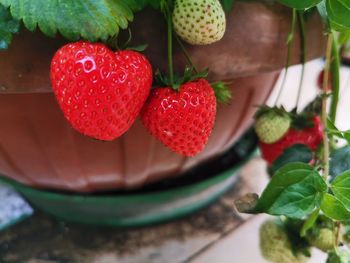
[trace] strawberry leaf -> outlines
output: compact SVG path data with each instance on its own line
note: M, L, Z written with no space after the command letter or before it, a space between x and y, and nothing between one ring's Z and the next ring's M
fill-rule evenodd
M338 149L333 152L332 153L330 157L331 158L330 163L330 175L334 178L335 178L339 175L348 170L350 170L350 147L347 146L342 148Z
M350 144L350 130L344 131L340 131L330 119L328 117L327 124L327 131L329 135L333 135L337 137L346 141L349 146Z
M7 49L12 39L12 35L13 33L17 33L19 29L19 21L12 18L12 17L8 9L1 5L0 6L0 50L3 49Z
M269 170L270 173L273 174L278 170L284 166L289 163L297 162L308 163L312 160L313 155L311 149L305 145L300 144L296 144L284 150L284 151L273 163Z
M139 10L147 3L146 0L139 1L135 0L121 0L117 1L113 0L93 1L95 0L76 0L78 1L64 0L57 1L49 0L0 0L0 3L6 7L10 7L11 14L15 19L22 20L25 26L28 30L33 31L38 27L45 35L53 37L59 32L68 39L73 41L82 38L89 40L89 41L106 40L111 36L115 35L119 32L120 28L124 29L127 28L129 22L133 20L133 12Z
M320 207L324 195L327 191L328 188L326 183L320 175L314 168L307 164L301 163L290 163L280 169L275 174L259 199L251 201L246 211L239 210L242 212L251 213L266 213L272 215L283 215L290 218L303 219L312 213L315 209ZM241 201L240 208L244 207Z
M350 213L346 208L342 202L336 197L330 194L326 193L324 196L321 206L321 209L324 214L328 217L335 220L341 221L345 221L350 220Z
M331 23L332 28L338 31L344 31L350 28L350 22L349 18L350 14L350 0L326 0L326 8L329 19Z
M327 185L317 171L312 167L303 163L291 163L278 170L263 193L257 205L256 209L272 215L284 215L291 218L297 218L302 219L308 215L321 204L322 197L327 190Z
M347 171L337 176L332 183L331 188L334 194L344 205L349 211L350 208L350 170Z
M328 257L326 263L349 263L350 261L350 253L348 250L344 249L337 249L337 250L329 252Z

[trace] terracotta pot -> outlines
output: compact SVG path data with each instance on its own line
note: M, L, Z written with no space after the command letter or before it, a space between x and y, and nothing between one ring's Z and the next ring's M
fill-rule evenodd
M65 42L61 39L49 39L40 35L23 32L15 38L9 50L0 54L0 118L1 122L0 135L0 173L25 184L37 187L85 192L102 190L135 188L167 177L179 175L190 168L223 152L234 143L251 124L256 105L264 103L273 88L279 71L285 63L286 51L285 43L290 25L290 10L278 5L267 5L260 3L249 3L237 2L236 6L227 17L228 23L227 31L223 40L213 45L201 47L188 47L194 62L201 67L211 67L210 80L232 80L231 87L234 97L229 106L219 106L215 127L205 151L193 158L184 158L173 153L150 136L138 120L124 136L112 142L98 141L81 135L72 129L65 120L52 94L49 79L49 66L51 58L56 49ZM159 14L151 10L147 10L137 15L133 24L134 40L139 43L149 43L149 48L146 52L155 68L165 69L166 48L165 29ZM320 19L314 15L308 22L308 50L309 59L319 56L324 48L324 43ZM184 68L184 59L179 50L175 50L175 61L177 70ZM294 62L297 62L299 52L296 48Z

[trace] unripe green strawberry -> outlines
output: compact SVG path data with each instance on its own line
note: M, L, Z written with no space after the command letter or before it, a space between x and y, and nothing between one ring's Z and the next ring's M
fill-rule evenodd
M260 229L260 246L261 252L264 258L269 261L275 263L302 263L307 261L305 256L301 254L294 255L292 251L292 246L287 234L284 228L276 223L275 221L269 220L262 225Z
M226 27L226 20L224 11L219 1L220 0L176 0L173 15L173 23L175 31L182 39L190 44L197 45L205 45L213 43L221 39L225 33Z
M261 142L268 144L274 143L281 139L287 132L289 130L291 123L291 118L287 114L282 112L278 112L271 110L264 113L257 117L255 125L255 130Z
M308 239L311 245L325 252L332 250L334 248L335 240L335 236L332 230L328 228L321 228L317 236L312 236L309 238Z

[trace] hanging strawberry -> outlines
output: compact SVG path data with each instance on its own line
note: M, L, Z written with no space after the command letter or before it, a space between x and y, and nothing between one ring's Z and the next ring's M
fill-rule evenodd
M281 109L276 107L274 108L266 107L262 107L256 114L255 130L261 142L269 144L276 142L282 138L286 134L290 127L291 123L291 119L289 115L283 108Z
M103 44L94 44L82 41L65 45L57 51L51 62L51 80L53 89L60 107L64 114L65 118L69 121L73 128L85 135L102 140L112 140L120 136L128 130L135 120L149 94L152 82L152 69L150 64L146 58L140 53L133 51L119 51L115 53L110 50Z
M196 1L190 0L176 0L173 15L173 22L176 33L184 40L188 43L194 45L207 45L219 41L224 35L226 28L226 20L224 11L219 1L220 0L200 0Z
M214 90L207 81L201 78L195 81L184 83L176 90L169 87L163 87L152 90L151 94L144 107L141 114L141 120L150 133L173 151L185 156L193 156L202 151L206 144L213 129L216 113L216 100Z
M298 127L298 128L292 126L285 135L281 139L276 142L271 144L267 144L262 142L259 143L260 149L263 157L268 163L270 165L282 154L284 150L296 144L302 144L308 146L311 150L315 151L323 139L323 127L320 119L318 116L312 118L311 122L311 126L307 125L302 128Z
M208 82L205 78L207 75L207 70L200 72L197 71L190 58L188 58L192 67L186 67L183 77L176 77L173 72L172 57L172 41L173 29L172 18L176 18L177 14L173 14L171 8L165 0L162 1L163 10L168 26L168 69L169 77L162 77L159 72L156 74L158 85L151 93L142 110L141 115L142 122L152 135L173 151L181 155L190 157L198 154L203 150L212 132L214 126L217 106L216 100L225 102L229 100L231 95L227 88L220 82L212 86ZM183 4L190 8L198 5L199 10L206 1L202 3L184 1L180 0L175 3L175 10ZM211 4L207 8L212 9Z

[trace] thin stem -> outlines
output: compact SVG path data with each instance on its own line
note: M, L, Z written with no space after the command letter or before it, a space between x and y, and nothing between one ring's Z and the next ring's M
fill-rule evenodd
M198 73L198 71L191 58L188 52L180 39L177 35L178 34L174 34L175 38L177 41L183 53L186 58L186 59L193 69L195 73Z
M173 46L172 39L173 32L172 23L172 17L169 9L169 5L167 5L167 12L166 16L167 20L168 40L168 70L170 85L172 86L174 85L174 81L173 62L173 54L172 50Z
M335 242L334 247L336 250L337 248L340 243L341 235L341 223L339 222L335 222L335 226L334 224L335 230L335 240L334 238Z
M333 42L333 34L329 32L328 37L326 53L326 62L324 71L323 86L322 108L322 121L325 129L327 126L327 95L326 97L328 86L329 72L331 61L332 50ZM323 176L325 180L328 178L329 172L329 154L330 150L329 139L327 135L325 135L323 139L323 144L324 148L323 155L324 173Z
M302 64L302 67L300 80L299 85L297 98L296 105L296 110L297 110L300 103L301 97L301 93L304 79L305 73L306 53L306 45L307 41L306 37L305 24L303 13L303 11L298 11L298 16L300 31L301 38L300 43L300 60Z
M296 23L296 9L293 9L292 14L291 30L288 35L287 44L288 44L287 57L286 63L284 76L283 78L279 92L276 98L275 105L277 105L277 104L280 99L282 92L284 85L285 87L286 78L288 73L288 69L289 69L292 51L292 46L294 38L295 27Z
M332 55L332 62L330 66L331 74L332 80L331 78L332 84L332 95L330 111L330 118L333 123L335 123L336 119L337 107L338 107L340 88L340 81L339 70L340 66L339 51L336 40L333 36Z

